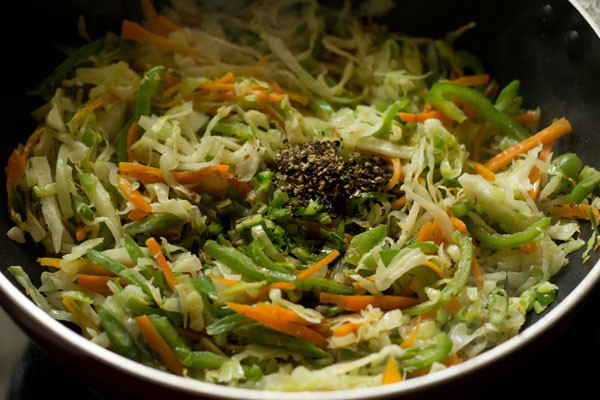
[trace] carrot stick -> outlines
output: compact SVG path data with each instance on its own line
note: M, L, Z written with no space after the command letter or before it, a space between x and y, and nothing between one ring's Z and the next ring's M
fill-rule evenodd
M48 257L38 257L36 261L42 266L52 267L57 269L61 269L62 268L61 264L62 258Z
M541 169L535 166L530 170L529 178L532 185L532 189L527 192L533 200L536 200L538 196L541 189L542 173ZM543 147L538 157L539 161L545 161L551 153L554 142L550 142L543 145Z
M136 160L135 156L132 151L131 148L135 142L139 139L140 135L139 126L137 122L133 122L128 129L127 134L127 156L129 162L133 162Z
M443 122L451 121L442 111L436 110L432 110L430 111L426 111L419 113L413 113L399 112L398 115L401 120L405 122L412 122L416 123L423 122L429 119L438 119Z
M151 31L161 36L166 37L169 32L158 20L159 15L151 0L140 0L141 9L145 19L150 27Z
M132 188L131 183L124 177L120 176L118 179L118 186L122 191L127 199L138 209L149 214L152 210L152 205L142 196L138 190Z
M360 311L370 305L384 310L401 309L409 307L418 303L417 299L409 297L389 295L340 295L323 292L319 294L319 299L321 303L333 303L348 311Z
M406 196L402 196L395 200L390 204L391 209L395 209L394 210L402 208L406 203L407 199Z
M169 370L178 375L184 375L184 368L183 366L173 351L168 345L156 329L147 315L142 315L134 318L143 336L151 349L157 353Z
M169 39L152 32L135 22L127 20L123 20L121 34L122 39L138 41L138 43L154 45L169 52L179 53L188 56L198 63L205 63L205 60L202 59L190 49L182 47L172 43Z
M440 228L435 221L427 221L421 228L417 235L416 241L419 242L432 241L437 244L440 244L442 240L442 233Z
M391 354L388 358L384 372L382 384L390 384L399 382L402 380L402 376L399 370L396 362L394 357Z
M271 315L254 307L242 304L230 302L226 302L227 305L236 312L263 324L268 327L277 331L309 341L319 347L324 348L327 346L327 340L325 336L307 326L293 322L275 318Z
M146 212L139 209L140 208L136 208L132 210L131 210L128 215L128 218L133 221L138 221L146 217L149 213Z
M65 297L61 300L66 310L73 315L73 317L78 325L82 328L82 332L84 336L89 337L89 334L87 333L87 329L94 330L99 330L92 321L83 314L80 308L72 297Z
M554 120L551 125L540 131L534 135L516 144L493 157L485 163L486 167L493 172L495 172L511 163L517 156L530 150L540 143L544 144L553 142L562 136L572 131L572 128L569 122L564 118L559 118L561 119Z
M445 273L439 266L434 263L430 261L425 261L419 265L425 266L429 268L435 272L441 279L445 279L449 278L448 274Z
M146 245L150 251L152 256L156 259L170 288L174 290L177 283L177 280L171 269L171 268L162 251L158 243L155 238L151 237L145 241Z
M522 125L531 125L538 124L540 119L540 113L539 109L537 110L529 110L522 114L518 115L514 117L513 118L514 121L519 123Z
M441 361L444 365L449 366L460 364L462 361L459 357L456 352L452 352L443 360Z
M274 318L304 325L311 325L311 323L289 309L284 307L268 303L263 302L259 302L255 304L254 308L271 316Z
M475 172L482 176L485 179L489 181L494 181L495 179L495 173L488 168L484 165L478 162L473 161L472 164Z
M173 177L178 183L185 184L195 184L201 189L217 195L222 195L228 185L246 195L250 190L249 186L236 178L233 171L226 164L220 164L193 171L171 171ZM136 163L122 162L119 165L119 169L122 174L135 178L140 181L146 183L151 183L166 182L162 171L158 168Z
M7 175L8 179L13 185L17 185L21 179L24 175L26 170L26 158L20 153L18 149L14 149L8 159L7 166Z
M451 218L451 222L454 227L458 230L464 233L467 233L467 228L465 223L461 220L457 218L452 216Z
M392 175L390 179L384 187L383 190L388 191L392 189L397 186L400 181L402 177L402 166L399 158L395 157L385 159L392 165Z
M421 320L421 315L416 316L416 325L408 336L400 345L401 348L406 349L414 346L417 337L419 332Z
M339 326L338 326L332 330L332 336L338 337L345 336L356 331L357 330L363 325L363 322L347 322L343 324Z
M477 75L471 75L459 77L454 79L448 80L448 82L459 84L466 86L478 86L486 84L489 82L490 78L489 74L479 74Z
M590 209L596 221L600 220L600 211L595 207L591 205L578 203L573 203L571 204L559 204L554 206L552 212L557 216L561 218L575 219L588 220L590 219Z
M88 226L83 223L82 223L78 225L76 229L76 240L78 241L82 241L86 238L87 234L86 228Z
M321 259L308 268L300 272L297 276L298 280L304 281L326 266L338 257L340 253L337 249L333 249L331 252Z
M107 283L115 278L109 276L103 275L94 275L80 274L77 278L77 284L81 287L90 291L98 293L102 295L107 296L113 294L109 287L108 288Z
M232 286L240 282L240 280L229 279L221 277L216 276L212 274L210 276L212 280L223 284L227 286Z
M95 110L107 104L113 103L119 99L117 96L112 93L108 92L104 94L89 102L82 108L76 112L69 122L74 123L78 121L83 119Z

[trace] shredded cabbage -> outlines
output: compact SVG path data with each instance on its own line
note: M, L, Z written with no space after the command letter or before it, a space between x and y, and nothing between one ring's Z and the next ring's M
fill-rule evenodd
M376 23L395 3L385 0L354 6L348 1L337 11L311 0L257 1L252 3L172 0L157 17L150 12L143 21L125 21L121 35L108 34L100 52L80 61L44 94L43 119L26 143L14 150L8 172L9 211L15 225L6 234L20 244L28 240L43 244L41 285L36 288L20 266L8 268L27 294L52 317L78 327L91 341L149 366L220 385L283 391L337 390L380 385L388 378L385 365L394 360L403 380L438 371L483 353L518 334L530 312L540 313L552 305L558 289L552 278L570 263L568 256L582 250L585 258L596 244L599 199L594 186L577 205L569 200L582 180L598 172L589 166L571 172L543 142L512 155L507 165L493 169L488 162L519 140L506 134L497 121L512 121L521 115L539 115L539 110L522 110L520 94L505 89L499 95L492 90L499 85L476 56L458 48L456 40L474 26L468 23L442 38L411 37ZM489 107L460 100L451 104L468 117L460 124L425 100L435 83L451 84ZM174 355L175 363L164 361L140 320L147 317ZM539 119L529 119L516 131L532 135L539 131ZM546 216L552 218L548 229L530 229ZM592 220L590 238L584 237L581 220Z

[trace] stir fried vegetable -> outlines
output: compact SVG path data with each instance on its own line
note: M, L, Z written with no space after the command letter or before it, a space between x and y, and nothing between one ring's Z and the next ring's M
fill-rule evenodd
M25 237L47 249L40 257L41 286L35 287L19 265L9 270L37 304L56 319L75 325L93 342L146 365L212 383L258 389L291 391L344 389L394 383L444 369L474 357L518 334L529 312L544 312L560 289L551 280L579 249L587 258L597 239L600 173L572 153L556 154L554 144L573 130L566 116L557 116L544 127L540 109L524 109L518 79L502 88L474 55L457 48L456 40L475 25L469 24L442 38L415 37L393 32L376 22L377 1L355 9L349 2L337 11L311 0L224 2L177 0L157 11L149 0L140 1L144 21L124 20L121 32L107 34L72 54L37 90L47 102L32 115L40 116L38 128L12 153L7 166L8 204L15 226L9 234L18 241ZM579 221L591 221L591 238L583 238Z

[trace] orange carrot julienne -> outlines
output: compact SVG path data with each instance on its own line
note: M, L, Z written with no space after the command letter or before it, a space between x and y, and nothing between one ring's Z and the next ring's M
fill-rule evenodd
M171 171L173 177L178 183L185 184L196 184L201 189L217 195L223 195L227 186L231 186L245 195L250 191L250 187L245 183L236 178L234 173L227 164L218 164L195 171ZM135 178L140 181L146 183L152 183L165 182L165 178L160 168L153 167L137 163L123 162L118 164L121 173L127 176Z
M445 279L449 278L449 275L440 268L439 266L434 263L430 261L425 261L420 264L420 265L425 266L429 268L437 274L441 279Z
M409 335L408 336L400 345L401 348L406 349L414 346L420 328L421 320L421 315L417 315L416 320L416 324Z
M517 122L522 125L531 125L539 123L540 117L540 113L539 109L535 110L529 110L522 114L518 115L512 118L516 122Z
M478 74L476 75L471 75L463 76L453 79L447 81L449 82L466 86L478 86L483 85L489 82L490 78L490 74Z
M398 368L395 358L391 354L388 358L384 372L383 377L382 384L387 385L385 384L390 384L399 382L402 380L402 376Z
M401 120L405 122L412 122L416 123L423 122L429 119L438 119L444 122L450 120L444 113L438 110L432 110L430 111L426 111L419 113L415 113L399 112L398 115Z
M65 297L61 300L66 310L73 315L73 317L78 325L82 328L82 332L84 336L88 337L87 329L98 330L98 329L90 319L82 312L80 308L72 297Z
M416 241L419 242L432 241L437 244L440 244L443 239L441 229L438 224L434 221L427 221L421 228L417 235Z
M108 296L112 294L112 292L108 286L107 287L108 282L114 280L115 278L105 275L94 275L80 274L77 278L77 284L81 287L88 290L101 294L101 295Z
M170 288L174 290L177 284L177 280L171 269L171 268L156 239L151 237L144 242L150 251L152 256L156 259Z
M310 325L312 324L291 310L287 308L269 303L259 302L254 305L256 309L261 311L274 317L275 318L296 323L304 325Z
M137 208L144 212L149 213L152 211L152 207L150 203L143 197L137 189L133 189L131 183L125 178L119 175L118 180L118 186L123 192L126 198Z
M485 179L489 181L494 181L496 177L495 178L495 173L489 169L484 165L478 162L473 161L472 163L474 171Z
M134 121L130 126L127 131L127 156L129 162L134 162L136 158L135 157L131 149L134 143L139 139L140 133L139 129L139 125Z
M323 292L319 294L319 299L321 303L333 303L348 311L359 311L365 308L369 305L384 310L401 309L409 307L418 303L417 298L391 295L340 295Z
M47 257L40 257L36 260L41 266L45 266L52 267L57 269L61 269L62 267L61 263L62 259L63 258Z
M534 253L537 249L537 245L535 241L531 241L531 242L520 245L517 248L523 252L527 254L529 254Z
M151 44L170 52L179 53L190 57L197 63L202 63L206 62L190 49L172 43L169 39L148 30L138 23L128 20L123 20L121 32L121 38L123 39L136 41L142 44Z
M135 316L135 320L144 338L152 350L157 353L161 360L162 360L169 370L178 375L184 375L184 367L179 360L173 351L155 328L150 319L147 315Z
M453 297L446 303L442 306L442 308L450 313L455 313L459 311L461 307L460 301L455 297Z
M406 196L402 196L395 200L390 204L391 209L395 209L394 210L402 208L405 204L406 204L407 200Z
M564 118L555 120L547 127L530 137L516 144L496 155L489 160L484 165L493 172L495 172L511 163L517 156L526 152L532 149L539 144L551 143L566 134L571 132L572 128L570 123Z
M104 94L89 102L82 108L75 113L69 122L73 123L83 119L96 109L108 104L112 103L120 99L112 93L108 92Z
M392 175L390 179L384 187L383 190L388 191L392 189L397 186L400 181L402 177L402 166L399 158L393 157L386 160L392 165Z
M461 220L458 218L452 216L450 219L453 226L458 230L464 233L468 232L467 231L467 228L465 223Z
M240 282L240 280L229 279L221 277L216 276L212 274L210 276L212 280L223 284L227 286L232 286Z
M460 364L462 361L456 352L452 352L443 360L441 361L443 365L450 366Z
M552 212L557 216L561 218L588 220L590 219L590 210L596 221L600 220L600 211L594 206L586 204L580 203L572 203L570 204L559 204L554 206Z
M333 249L331 252L308 268L302 271L297 275L297 280L304 281L317 272L325 267L334 260L341 254L337 249Z
M7 176L9 181L15 185L19 182L24 175L26 170L26 160L19 150L14 149L8 159L7 166Z
M536 200L538 196L541 189L542 172L541 169L536 166L534 166L530 172L529 177L532 187L528 192L528 193L533 200ZM543 147L538 157L539 161L546 161L552 150L554 142L550 142L543 145Z
M140 0L141 9L144 16L152 32L164 37L168 35L169 31L159 20L159 15L151 0Z
M86 230L87 226L84 224L82 223L77 226L75 234L77 242L78 241L82 241L85 239L87 235L87 231Z
M327 340L325 336L313 329L305 325L289 321L279 319L261 310L251 306L232 302L225 302L229 307L236 312L256 321L261 323L266 326L277 331L309 341L319 347L324 348L327 346Z
M135 208L129 212L127 216L132 221L138 221L146 217L150 213L140 210L139 208Z
M336 327L332 330L332 336L338 337L345 336L356 331L357 330L363 325L363 321L354 322L348 321Z

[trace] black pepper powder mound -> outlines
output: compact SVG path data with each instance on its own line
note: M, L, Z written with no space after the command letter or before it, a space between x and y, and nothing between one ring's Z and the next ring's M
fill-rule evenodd
M363 156L353 153L345 157L339 150L339 142L327 140L293 144L285 148L276 156L275 181L276 185L290 196L296 198L299 206L305 206L312 200L318 200L323 206L325 211L332 213L342 213L346 205L351 199L359 197L365 192L378 191L382 189L391 177L391 171L386 162L381 157L373 156Z

